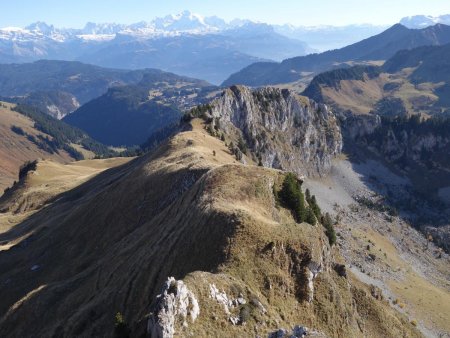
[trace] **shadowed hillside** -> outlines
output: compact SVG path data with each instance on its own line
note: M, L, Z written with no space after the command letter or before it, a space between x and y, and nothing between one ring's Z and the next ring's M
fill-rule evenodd
M59 196L53 203L0 236L3 244L22 238L15 246L0 253L0 268L2 282L0 311L2 315L0 330L1 335L86 336L112 336L114 329L114 318L117 312L123 313L122 326L134 336L144 336L146 331L170 330L178 335L214 336L220 333L232 336L265 335L278 329L306 323L310 327L329 336L359 337L362 333L377 336L420 336L406 319L372 296L368 288L350 276L342 278L333 268L340 255L329 245L322 227L296 223L288 211L277 204L273 193L283 181L284 172L239 164L220 140L208 135L198 121L193 120L193 130L179 134L154 152L122 166L103 173L78 187ZM183 315L166 324L161 316L171 316L171 312L159 313L157 303L150 305L169 276L184 280L187 290L179 283L169 282L165 295L186 292L190 303L183 326ZM238 302L225 308L217 294L222 292ZM183 302L175 299L174 307L182 312ZM33 325L18 325L26 316ZM241 324L233 326L234 315Z
M65 117L64 121L86 131L95 138L108 145L121 146L129 146L142 144L157 131L170 125L179 120L183 111L204 102L208 101L220 92L215 87L204 81L183 77L170 73L159 72L143 74L142 79L137 84L111 88L103 95L90 101L71 114Z
M0 102L0 128L1 132L0 145L1 162L0 167L0 188L1 192L15 181L19 172L19 168L26 162L42 158L50 159L62 163L66 163L75 160L97 156L102 157L118 156L119 153L92 139L84 132L58 120L31 107L19 106ZM123 152L124 156L130 153Z

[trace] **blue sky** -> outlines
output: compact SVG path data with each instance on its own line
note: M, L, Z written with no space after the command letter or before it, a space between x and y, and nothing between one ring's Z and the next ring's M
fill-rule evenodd
M186 9L202 15L216 15L227 20L235 18L245 18L274 24L289 23L296 25L318 25L322 24L337 25L342 25L354 23L368 23L388 25L398 22L402 17L416 14L435 15L450 14L450 0L305 0L171 0L128 0L124 1L114 0L0 0L0 27L11 26L17 26L22 27L32 22L39 21L44 21L60 27L82 27L87 21L104 22L131 23L141 21L149 21L156 16L161 16L178 13Z

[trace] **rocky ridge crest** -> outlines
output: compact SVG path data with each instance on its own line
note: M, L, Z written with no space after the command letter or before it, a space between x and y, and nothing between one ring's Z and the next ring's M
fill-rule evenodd
M327 106L300 96L289 90L267 87L254 90L241 86L233 86L224 91L221 97L213 101L210 113L212 128L227 135L236 135L237 139L242 139L252 154L254 160L264 166L294 172L299 175L318 176L326 175L331 167L331 160L341 152L342 146L342 135L337 119Z

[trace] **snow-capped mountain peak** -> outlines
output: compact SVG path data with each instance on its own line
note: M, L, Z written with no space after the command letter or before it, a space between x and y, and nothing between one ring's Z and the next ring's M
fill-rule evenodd
M42 38L42 34L38 34L41 36L37 36L37 34L30 31L26 29L17 27L6 27L0 29L0 40L19 41L24 41L29 40L38 39Z
M152 21L155 28L159 30L171 31L186 32L194 32L192 31L201 32L218 30L219 28L212 25L206 23L206 18L198 14L195 14L189 11L185 11L174 15L169 15L162 18L157 18Z
M40 33L44 35L51 35L55 30L54 26L52 25L48 25L48 24L44 22L39 21L34 23L33 23L26 27L24 28L27 30L33 32Z
M18 27L9 26L7 27L1 28L1 30L5 32L18 33L25 32L29 32L28 30Z
M183 34L202 34L215 33L241 26L252 21L246 20L235 20L229 23L216 16L206 17L186 10L180 13L156 18L149 22L143 21L128 25L112 23L98 23L88 22L82 29L59 29L44 22L35 22L24 28L10 27L0 29L0 39L14 41L18 40L25 41L48 39L60 42L68 40L79 39L85 41L104 41L114 39L118 34L128 36L145 39L163 36L175 36Z
M418 29L423 28L434 25L438 23L449 25L450 25L450 15L433 16L425 15L417 15L413 16L410 16L402 18L400 22L403 25L409 28L414 28Z
M98 23L88 22L82 30L83 35L84 34L102 34L100 35L109 34L115 34L121 31L127 27L126 25L113 23Z

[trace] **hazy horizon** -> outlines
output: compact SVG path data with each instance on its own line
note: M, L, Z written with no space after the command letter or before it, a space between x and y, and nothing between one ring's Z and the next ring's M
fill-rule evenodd
M243 2L235 0L225 2L196 0L184 1L169 0L164 3L156 3L152 1L130 0L125 4L115 4L105 0L92 1L82 0L75 2L64 2L52 0L44 0L37 2L29 0L18 0L14 2L2 4L4 13L16 13L20 11L20 15L10 15L0 17L0 27L24 27L34 22L41 21L58 27L73 28L83 28L87 22L129 24L144 21L150 21L155 18L173 14L178 14L186 10L202 16L217 16L229 22L234 19L244 19L271 24L290 24L296 26L321 26L325 25L342 26L357 24L368 24L380 26L385 26L397 23L405 16L424 15L437 16L450 13L450 2L438 0L426 1L421 0L399 1L394 2L383 0L366 2L362 6L360 1L352 0L342 1L338 3L332 0L323 0L319 3L312 3L301 0L286 0L277 2L265 0L258 1L252 0Z

